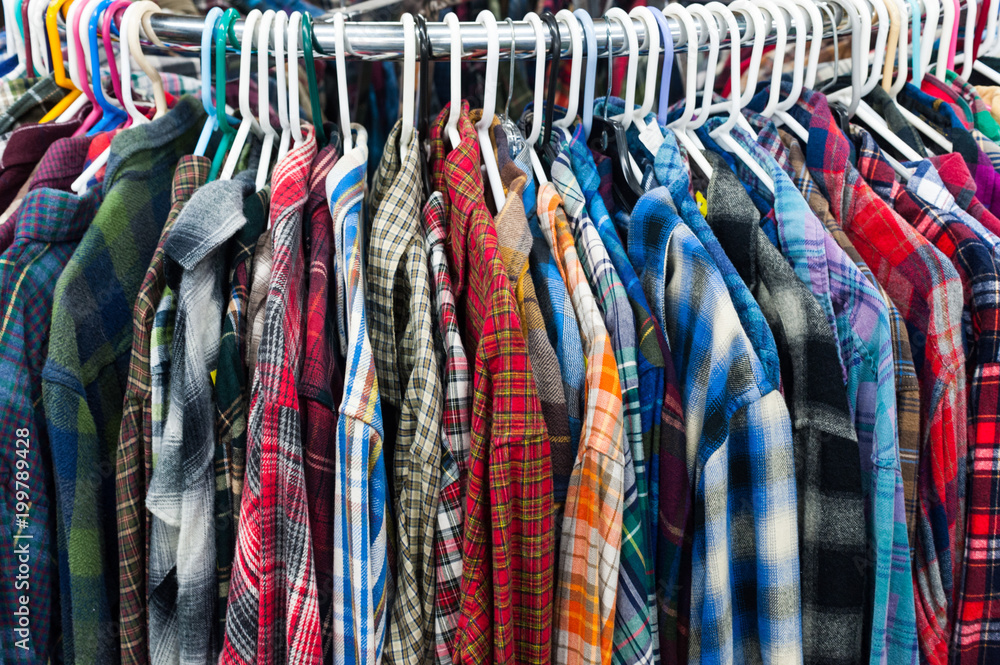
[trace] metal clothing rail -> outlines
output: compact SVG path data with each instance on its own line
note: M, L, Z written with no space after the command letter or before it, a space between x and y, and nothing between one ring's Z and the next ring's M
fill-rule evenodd
M345 51L349 58L372 61L381 60L399 60L403 58L404 36L402 24L398 22L349 22L345 23ZM199 51L204 22L202 18L157 13L152 16L152 27L159 38L173 51ZM498 22L501 59L508 60L513 37L516 59L529 59L535 56L535 35L533 27L526 21L514 21L512 31L506 22ZM627 41L624 28L620 22L602 17L593 19L599 55L607 55L610 42L613 56L627 53ZM460 23L464 60L484 59L487 49L487 34L485 26L472 22ZM432 59L447 60L450 55L450 29L444 22L428 22L427 27ZM331 58L334 52L333 25L318 19L314 26L314 38L326 53L315 53L316 58ZM569 27L559 21L562 57L572 54ZM641 55L647 53L645 24L634 17L631 22L638 35ZM839 15L838 32L840 39L850 39L846 18ZM681 26L671 17L666 17L676 44L682 33ZM241 19L235 23L235 35L242 41L243 23ZM745 22L742 16L737 16L742 34L745 30ZM824 30L824 39L834 36L833 29ZM545 30L546 49L551 45L550 34ZM686 52L687 44L675 48L675 52ZM770 33L766 43L774 43L776 36ZM699 34L702 28L696 19L695 24ZM793 20L790 33L794 33L795 24ZM150 52L157 53L157 48L149 47ZM724 46L730 43L728 39L721 42Z

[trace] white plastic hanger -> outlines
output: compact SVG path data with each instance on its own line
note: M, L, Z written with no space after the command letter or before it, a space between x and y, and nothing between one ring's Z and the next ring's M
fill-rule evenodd
M803 84L805 69L805 58L807 42L809 37L805 18L798 5L790 0L773 0L789 16L795 27L795 38L792 85L789 94L785 100L781 100L776 106L775 112L785 111L795 104L800 96Z
M955 6L953 0L943 0L943 21L935 73L938 78L943 81L948 67L948 59L954 55L950 52L951 47L950 42L952 33L956 27L957 21Z
M577 115L583 58L583 31L579 22L570 10L563 9L556 13L556 20L565 22L569 29L571 45L571 74L567 105L567 111L564 117L553 121L553 126L566 129L570 128L576 119Z
M289 99L291 95L287 81L286 57L284 48L288 14L283 10L276 12L274 23L274 35L276 66L276 86L277 90L279 122L281 129L278 146L277 159L280 162L288 152L292 136L289 115Z
M218 128L218 122L213 110L212 77L213 68L211 56L214 28L223 13L220 7L213 7L208 12L204 20L201 39L200 63L201 89L201 100L207 116L193 154L197 156L205 156L212 135Z
M305 139L302 129L301 115L299 109L299 88L298 77L299 73L298 58L298 41L301 29L301 12L296 11L290 15L287 30L288 86L288 99L289 105L288 110L291 132L295 147L301 146Z
M783 13L774 0L757 0L756 5L768 15L770 25L775 35L775 47L772 53L773 58L771 82L770 81L768 100L760 114L767 117L772 117L780 102L781 84L781 78L784 67L784 59L787 48L787 37L788 27Z
M883 64L886 58L886 45L890 29L890 17L888 9L884 0L860 0L862 5L861 9L870 19L871 13L863 6L866 4L874 9L879 22L874 53L875 57L867 78L862 89L862 96L866 96L878 85L882 78ZM865 40L866 48L870 40Z
M48 57L48 50L45 44L47 37L44 22L44 16L48 6L48 0L25 0L29 5L28 18L30 26L30 37L34 66L42 76L52 72Z
M606 18L618 20L623 26L627 37L628 51L628 56L626 74L626 85L624 110L622 114L610 118L620 122L626 131L631 126L634 115L634 102L638 63L638 38L631 19L625 11L618 7L611 7L605 14Z
M693 131L699 128L708 120L713 100L714 83L716 77L718 58L720 50L720 32L714 14L703 5L692 5L687 8L692 16L700 22L703 33L707 35L709 43L709 49L707 59L705 82L702 87L702 100L701 107L689 126Z
M657 65L659 60L660 44L660 29L652 10L645 6L636 6L629 13L629 17L638 18L643 23L645 32L645 46L647 47L646 66L643 100L638 111L635 116L634 121L641 135L647 133L645 118L652 110L657 90ZM662 134L656 126L654 135L662 141Z
M453 150L457 148L461 139L457 127L461 112L461 61L463 53L463 46L459 21L457 16L454 12L450 12L444 16L444 22L448 25L450 33L450 102L449 115L446 127L446 132L449 138ZM536 77L536 90L538 86L538 81Z
M747 76L747 84L740 100L740 108L748 107L755 93L759 78L760 66L767 33L766 20L757 5L749 0L734 0L729 6L730 11L742 13L746 17L744 41L749 38L753 38L750 61Z
M250 104L249 94L251 58L256 25L262 14L261 10L253 9L246 16L242 35L239 82L239 105L242 118L231 148L220 174L220 180L230 180L234 173L242 151L251 130L258 136L262 134L261 128L254 116Z
M810 90L814 88L823 40L823 22L819 7L811 0L796 0L796 3L808 16L812 33L804 81L804 87Z
M499 64L499 38L496 20L490 10L482 10L475 21L486 28L488 45L483 108L483 114L476 126L480 147L496 209L499 213L505 203L505 194L489 134L495 113L496 90Z
M545 171L534 148L541 134L543 116L546 49L546 33L541 20L535 12L530 12L524 17L534 28L536 46L535 53L535 76L534 95L532 109L532 123L529 135L526 140L529 146L528 153L536 179L541 184L548 182Z
M934 44L937 39L937 30L941 14L941 0L922 0L924 5L925 22L923 28L923 34L921 44L921 64L919 70L915 72L912 82L916 87L920 88L925 74L930 71L930 65Z
M675 43L675 47L686 43L688 47L686 55L685 98L685 105L680 117L667 125L674 130L677 140L687 151L689 159L695 162L704 175L710 178L712 174L712 168L703 152L704 148L689 129L696 107L697 59L700 43L692 15L687 8L677 3L668 3L662 10L665 15L674 17L681 28L680 39Z
M342 13L336 13L334 17L335 62L338 82L338 95L339 119L342 130L343 154L349 152L353 148L346 70L346 61L344 31L345 20Z
M414 19L410 13L404 13L401 18L404 36L404 55L403 74L400 89L402 96L401 129L399 143L401 161L405 162L408 147L414 132L416 83L416 36Z
M966 4L966 24L964 33L965 37L963 41L963 52L954 54L954 64L962 64L961 72L958 72L963 79L967 79L971 72L973 64L972 51L973 36L975 31L975 25L978 9L976 0L969 0ZM980 51L982 48L982 44L980 44Z
M263 139L260 158L255 183L256 190L263 189L268 179L271 157L275 140L278 136L277 132L272 126L270 120L269 79L269 42L275 11L268 10L263 13L258 31L257 59L258 63L258 121L263 133ZM349 147L349 136L345 144Z
M726 29L732 40L730 47L730 64L731 86L729 117L718 127L711 132L711 136L725 149L742 161L773 194L775 190L774 180L751 154L740 145L732 135L732 130L742 115L740 105L741 96L740 89L740 42L739 29L733 12L719 2L711 2L705 7L722 17ZM705 94L712 94L708 89Z
M828 98L832 100L836 98L842 99L846 97L850 100L847 106L848 115L853 115L861 101L862 90L867 76L869 64L867 49L867 41L863 37L863 33L871 33L871 16L867 9L859 8L859 3L852 0L830 0L842 7L849 18L851 25L851 87L828 94ZM840 74L836 71L835 76Z

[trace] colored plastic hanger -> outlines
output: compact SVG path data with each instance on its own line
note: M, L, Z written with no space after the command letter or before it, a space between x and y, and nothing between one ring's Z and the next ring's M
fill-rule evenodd
M255 186L258 191L264 188L269 177L271 158L274 144L278 134L271 124L270 119L269 80L269 43L272 25L275 14L274 10L267 10L262 14L258 31L257 55L258 73L258 121L263 137L260 156L255 181ZM345 145L350 149L349 136Z
M226 50L229 43L237 41L231 29L233 24L240 16L236 9L230 8L225 11L218 25L214 36L215 46L215 112L222 134L219 146L215 153L209 173L208 180L214 181L221 170L225 158L235 138L237 130L230 123L226 110L226 83L227 79L226 58ZM234 42L232 46L239 46Z
M576 9L574 15L580 24L583 31L586 48L585 74L584 78L582 103L580 113L584 132L585 140L589 138L592 128L594 104L594 96L596 81L596 71L599 58L597 47L596 34L592 17L583 9ZM542 69L544 72L544 58L542 58ZM536 28L536 39L538 34L538 28ZM539 121L542 116L538 115Z
M83 93L74 84L72 80L67 76L63 60L61 40L56 21L58 13L62 6L67 0L54 0L48 7L46 14L46 29L51 52L51 63L55 84L69 92L39 121L43 124L58 118Z
M113 105L107 98L101 85L100 68L100 59L97 30L103 12L107 12L109 20L116 3L111 0L101 0L89 16L86 39L89 52L91 78L94 82L91 88L101 110L102 115L87 133L92 135L118 126L125 122L128 116L123 107ZM109 68L113 68L112 72L113 90L120 91L121 87L117 75L116 56L108 58Z
M307 12L302 15L302 32L304 63L310 100L311 115L318 145L323 146L327 145L327 138L323 124L323 117L322 106L320 102L314 58L314 49L322 53L322 49L318 41L314 39L313 20L312 15Z
M81 90L91 103L91 110L73 135L78 136L86 134L103 116L104 112L96 96L96 92L88 75L87 62L87 53L85 46L89 47L87 24L91 15L100 4L101 0L81 0L71 5L66 22L66 34L69 74L77 88ZM93 80L100 82L100 76Z
M476 126L480 147L496 209L499 213L505 203L505 194L489 134L494 116L499 60L499 37L496 19L489 10L482 10L475 21L484 26L487 32L487 59L483 108L483 114ZM408 59L404 56L404 76L408 68L412 72L414 56L411 48ZM406 128L407 102L404 95L403 111L404 121L404 133ZM409 35L404 41L408 46L413 41ZM406 22L404 17L404 34L406 34ZM412 23L409 34L412 35ZM409 105L412 107L412 97ZM406 95L405 84L403 90ZM412 108L409 113L412 117Z
M262 134L261 128L254 116L250 106L249 92L250 88L250 68L255 30L258 21L263 13L257 9L253 9L248 14L245 20L242 38L240 57L239 90L239 103L241 118L233 144L219 176L220 180L230 180L234 173L242 151L251 130L258 136Z
M212 89L212 77L211 56L213 35L222 17L223 10L218 7L212 7L205 17L202 31L200 56L201 64L200 70L201 78L201 100L207 116L193 154L197 156L205 156L212 135L218 128L218 123L213 102Z
M955 44L950 39L958 24L957 17L956 3L952 0L942 0L943 16L942 30L936 63L935 76L944 81L947 70L954 66L954 50Z
M450 76L450 95L449 114L446 126L446 132L453 150L457 148L461 140L457 127L461 112L461 61L463 53L463 47L458 16L454 12L450 12L443 18L450 30L450 58L449 62ZM338 64L338 77L340 76Z
M920 88L924 75L929 69L932 52L935 39L940 8L939 0L923 0L926 13L926 22L921 35L919 30L914 36L913 85ZM904 106L897 103L897 108L904 118L926 138L945 152L953 152L953 143L946 137ZM899 86L891 96L895 100L903 86ZM916 15L919 26L919 10ZM915 42L919 41L919 48Z

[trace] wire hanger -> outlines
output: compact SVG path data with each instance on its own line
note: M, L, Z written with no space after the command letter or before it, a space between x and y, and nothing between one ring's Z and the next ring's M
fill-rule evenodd
M711 136L724 148L745 164L773 195L775 189L774 180L751 154L736 141L732 134L732 130L736 125L738 117L742 117L740 105L741 99L740 84L740 39L738 25L733 12L719 2L710 2L704 9L720 14L731 40L730 47L730 61L731 93L729 103L729 115L723 123L711 132ZM711 94L708 88L705 94Z
M444 16L444 22L448 25L450 33L450 59L449 63L450 75L450 97L449 114L446 126L446 132L448 136L453 150L459 146L461 139L458 129L458 123L461 113L461 61L463 53L463 46L459 21L457 16L454 12L450 12ZM340 71L338 66L338 77Z
M234 173L242 151L251 130L258 136L263 133L251 110L249 97L251 56L253 47L254 32L262 12L258 9L253 9L248 14L245 20L242 39L240 58L239 87L239 105L242 118L240 123L231 149L222 169L220 176L220 180L230 180Z
M275 12L269 9L262 14L258 31L257 59L258 69L258 122L263 138L255 182L255 186L258 191L264 188L268 180L271 158L274 144L278 134L271 124L270 117L271 109L269 95L269 41ZM345 151L350 149L350 143L348 138Z
M483 10L477 17L476 22L486 27L488 45L483 110L483 114L476 126L480 147L496 209L499 213L505 203L505 194L489 134L489 130L494 117L499 60L499 39L496 19L489 10ZM411 51L410 58L404 66L404 73L407 67L412 70L413 56ZM404 124L407 110L406 101L404 96ZM404 18L404 33L406 29L406 23Z
M690 130L690 123L696 109L696 85L698 73L698 51L700 44L692 15L688 9L677 3L669 3L663 9L664 14L676 18L681 28L681 36L675 47L687 43L685 87L685 104L680 117L666 125L674 130L677 140L687 151L689 159L695 163L704 175L710 178L714 172L703 152L704 148Z
M541 185L548 182L547 175L539 159L537 151L532 147L537 145L538 139L541 133L543 108L544 104L543 98L544 92L546 49L544 27L540 18L535 12L528 12L524 18L532 25L535 35L536 48L535 53L535 80L533 102L532 122L529 136L525 139L529 147L528 153L536 179Z
M573 12L579 22L582 29L586 46L585 74L582 94L583 98L580 112L585 140L589 139L593 121L595 83L596 85L596 71L599 58L597 46L596 33L592 17L586 10L578 9Z

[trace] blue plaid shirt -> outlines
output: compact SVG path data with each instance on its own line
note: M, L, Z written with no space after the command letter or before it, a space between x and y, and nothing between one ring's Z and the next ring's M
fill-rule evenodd
M672 212L667 189L658 187L642 197L632 212L628 252L667 335L682 388L687 433L689 473L698 480L695 495L697 519L693 531L690 661L788 663L803 662L796 495L793 445L788 411L773 379L767 375L741 325L716 262L692 232Z

